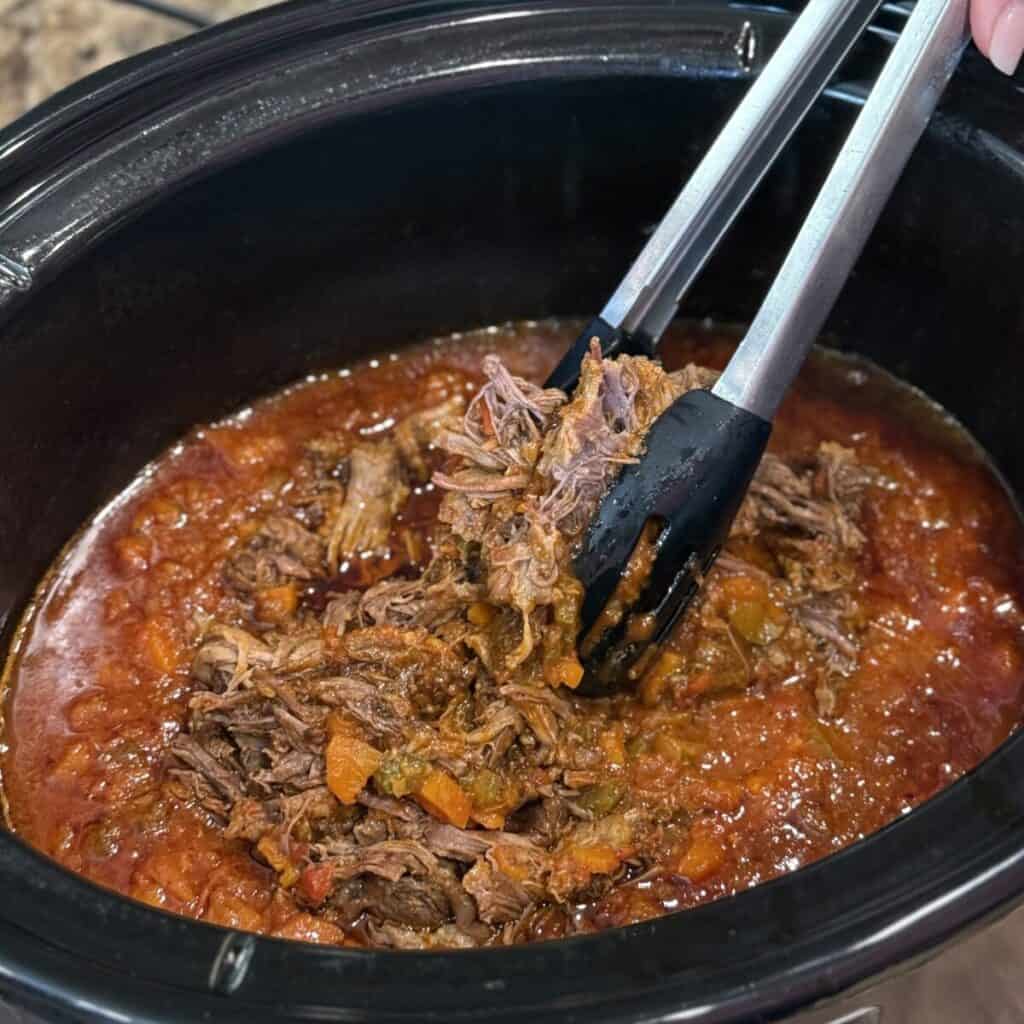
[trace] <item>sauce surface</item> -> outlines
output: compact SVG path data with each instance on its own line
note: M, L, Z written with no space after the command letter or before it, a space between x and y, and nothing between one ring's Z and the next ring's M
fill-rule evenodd
M850 450L876 475L860 501L864 543L855 560L857 661L826 694L815 658L775 628L771 586L756 573L716 571L675 644L671 671L649 673L639 691L575 705L596 751L585 768L594 807L616 786L655 821L640 857L613 886L581 886L573 898L533 911L513 939L535 940L626 924L729 895L822 858L901 816L976 765L1016 729L1024 702L1022 530L1000 482L924 399L867 365L833 356L816 356L780 413L769 450L781 457L803 457L828 441ZM199 429L161 459L73 540L39 595L10 672L2 769L10 823L21 836L68 868L117 891L174 912L229 926L314 942L362 944L365 934L299 900L274 871L169 783L166 752L183 727L195 688L191 666L206 622L243 620L238 596L225 581L224 563L255 531L260 520L285 508L311 438L375 439L415 412L478 390L482 355L495 351L513 373L540 383L574 333L571 325L538 324L476 333L306 381L222 424ZM392 521L387 557L342 560L327 588L313 581L301 597L313 607L332 594L398 574L412 577L427 564L440 488L417 483ZM662 346L665 366L723 367L733 342L709 330L675 329ZM771 577L779 569L754 541L737 550Z

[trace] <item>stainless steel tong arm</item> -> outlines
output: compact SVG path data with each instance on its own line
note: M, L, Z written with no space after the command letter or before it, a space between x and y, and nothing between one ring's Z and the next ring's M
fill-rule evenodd
M749 89L601 313L604 323L637 339L656 341L672 318L681 299L745 203L839 65L881 5L881 0L810 0L765 67Z
M716 395L770 422L830 311L956 67L968 40L968 0L918 0L758 313L726 369L712 390Z

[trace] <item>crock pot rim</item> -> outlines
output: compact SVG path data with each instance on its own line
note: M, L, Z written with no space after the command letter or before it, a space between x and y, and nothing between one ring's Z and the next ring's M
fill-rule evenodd
M444 954L329 950L236 933L162 913L107 892L59 867L9 834L0 834L0 886L7 895L0 911L0 975L12 979L11 964L23 962L16 985L71 1010L106 1002L113 1020L121 1010L135 1020L183 1019L183 1008L249 1016L281 1005L283 988L301 972L307 992L289 1011L293 1017L321 1017L326 1010L345 1019L456 1019L486 1012L497 1019L533 1012L541 1020L584 1008L595 1021L614 1017L628 1000L629 1013L641 1019L734 1020L779 1013L835 993L885 968L926 952L964 928L1010 908L1024 889L1024 806L1013 790L1024 768L1024 736L1010 739L975 771L897 823L827 860L733 898L630 928L538 946ZM493 3L434 4L428 9L370 1L343 8L331 3L298 3L256 14L126 63L78 85L0 134L0 181L22 154L25 140L64 139L89 109L129 90L127 82L188 58L207 68L217 64L221 44L244 48L245 40L270 38L279 28L331 24L342 34L362 18L380 17L391 28L411 16L417 23L495 8ZM575 0L550 5L499 3L500 11L533 13L592 6ZM247 972L225 970L224 944L251 957ZM160 1014L149 1009L154 987L179 1000ZM895 870L908 849L922 860L912 879ZM152 938L149 961L133 960L132 940L141 944ZM990 838L974 850L961 839L973 827ZM632 12L679 10L670 3L649 3ZM44 286L34 278L23 295L32 299ZM401 1001L393 1000L387 986L402 990ZM434 1010L423 1009L427 995L434 997ZM82 969L68 972L68 957ZM86 916L71 921L69 908ZM151 1000L132 1002L144 990Z
M602 0L429 0L425 3L361 0L341 5L330 0L296 0L219 26L120 63L72 85L0 133L0 325L9 319L30 293L128 219L138 216L154 201L243 158L309 131L321 121L382 108L396 101L398 92L414 90L420 98L450 86L454 76L464 88L507 82L523 72L532 78L716 73L744 76L757 72L792 17L780 7L648 0L626 7ZM542 23L551 33L561 18L563 48L541 65L509 50L493 61L493 45L466 68L428 60L424 76L396 50L397 68L379 61L379 74L352 87L358 72L339 77L332 64L340 47L363 47L419 34L435 46L447 43L457 31L501 27L503 49L519 25ZM575 42L579 6L585 7L591 35L605 23L605 47L618 40L608 26L661 16L670 31L680 32L689 16L697 19L709 36L689 49L687 67L665 66L633 51L614 53L603 50L567 60L565 48ZM256 101L228 127L215 123L215 114L258 94L244 91L255 75L286 74L299 67L307 74L318 63L334 72L330 82L294 99L288 118L264 111ZM746 68L737 48L741 28L752 19L761 37L756 59ZM351 95L332 95L335 84L343 84ZM637 47L652 46L652 40L640 34Z

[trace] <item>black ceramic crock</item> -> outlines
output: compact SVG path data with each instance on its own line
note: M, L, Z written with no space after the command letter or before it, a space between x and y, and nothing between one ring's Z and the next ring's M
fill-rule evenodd
M273 9L124 63L72 87L0 135L0 651L8 644L36 581L75 528L193 423L211 419L296 378L416 338L505 319L594 312L792 18L784 9L719 3L441 2L407 5L367 0L349 3L307 2ZM774 1020L921 958L952 938L1007 911L1024 893L1024 737L1013 738L965 779L875 836L818 864L734 898L624 930L533 947L440 954L338 951L244 935L166 915L92 886L0 832L0 995L45 1020L646 1021ZM1024 86L998 77L976 54L968 57L829 322L830 336L921 386L964 420L1018 490L1024 487L1020 384L1024 367ZM686 314L740 320L751 316L901 19L891 7L849 61L687 302Z

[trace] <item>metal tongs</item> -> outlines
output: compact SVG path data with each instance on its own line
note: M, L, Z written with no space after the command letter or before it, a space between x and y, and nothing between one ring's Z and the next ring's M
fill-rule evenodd
M710 391L691 391L679 399L653 424L642 460L625 468L600 505L573 564L585 591L580 649L590 692L642 675L697 590L726 537L767 443L775 414L821 328L956 67L968 40L968 0L918 0L756 317L721 377ZM652 354L683 296L754 189L881 4L879 0L811 0L746 95L599 316L588 325L551 376L548 385L572 390L584 355L597 340L604 354ZM618 586L634 556L647 555L640 585ZM634 559L629 578L636 581L638 561Z

